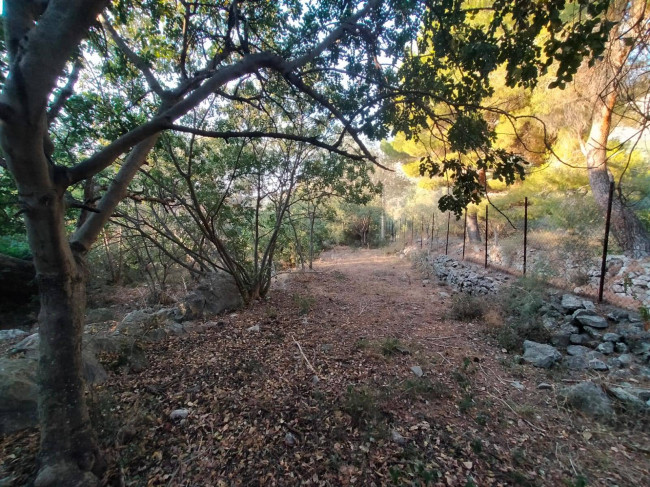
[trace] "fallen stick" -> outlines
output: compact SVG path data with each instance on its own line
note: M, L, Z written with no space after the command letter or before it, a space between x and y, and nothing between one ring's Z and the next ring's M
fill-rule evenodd
M314 373L316 377L320 380L320 377L319 377L317 372L314 367L313 367L304 353L300 344L296 340L294 336L292 335L291 337L294 342L297 346L299 350L309 369Z

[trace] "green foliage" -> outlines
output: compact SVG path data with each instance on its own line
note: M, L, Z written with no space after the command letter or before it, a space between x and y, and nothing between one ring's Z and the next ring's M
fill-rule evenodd
M305 315L309 313L311 309L315 302L315 298L311 296L307 296L299 294L294 294L293 298L294 304L298 307L298 311L299 315Z
M22 259L28 259L31 255L31 251L24 235L0 235L0 254L3 254Z
M467 322L479 319L483 316L487 309L487 304L484 296L476 296L465 293L458 293L453 296L449 314L452 319Z
M378 418L380 413L375 395L372 390L366 387L356 387L349 385L343 399L342 409L351 416L353 425L357 428L364 423L372 422Z
M432 381L426 377L418 377L420 378L408 379L403 384L405 394L410 397L425 400L441 399L450 397L450 392L448 387L444 383L437 381Z
M408 354L409 352L408 348L398 339L389 337L383 340L380 344L380 349L383 355L388 357L399 354Z
M498 301L502 309L502 313L506 318L504 324L495 329L495 334L500 346L510 351L515 350L521 350L523 341L528 340L545 343L550 339L550 334L543 325L541 319L541 309L547 297L547 286L544 281L531 277L520 278L512 285L502 288Z

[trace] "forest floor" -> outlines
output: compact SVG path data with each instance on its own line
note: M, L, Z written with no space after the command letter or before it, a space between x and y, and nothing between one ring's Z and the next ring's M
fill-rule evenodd
M543 370L514 363L511 355L502 351L481 322L464 323L450 319L451 289L425 277L409 261L379 250L335 249L324 254L312 272L283 273L274 285L269 299L229 315L215 318L220 324L198 334L170 338L150 345L146 352L151 364L140 374L114 375L90 393L92 415L111 466L105 482L109 485L247 486L260 485L475 485L614 486L650 485L650 435L641 429L645 421L616 418L602 424L558 404L554 390L537 390L542 381L556 388L575 380L558 369ZM0 452L11 465L11 471L26 483L32 474L38 432L31 430L0 439ZM190 412L185 420L170 420L170 412L182 408ZM421 378L412 368L421 367Z

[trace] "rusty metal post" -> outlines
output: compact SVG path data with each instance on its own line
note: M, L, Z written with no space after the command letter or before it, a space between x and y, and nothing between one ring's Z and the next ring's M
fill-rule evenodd
M423 248L424 232L424 221L422 215L421 218L421 222L420 241L420 246L421 250Z
M524 227L524 238L523 261L523 274L525 277L527 268L527 244L528 222L528 199L529 198L525 197L525 204Z
M466 244L466 240L467 220L467 210L465 207L464 224L463 239L462 256L462 260L464 260L465 254Z
M486 203L485 215L486 225L485 246L485 260L484 267L487 268L488 266L488 206Z
M599 287L598 302L601 303L603 299L604 284L606 269L606 263L608 247L608 239L610 230L611 214L614 191L614 181L610 182L608 204L606 217L605 234L604 239L602 259L600 280Z
M449 234L450 232L450 213L448 213L448 220L447 227L446 240L445 251L445 255L448 255Z

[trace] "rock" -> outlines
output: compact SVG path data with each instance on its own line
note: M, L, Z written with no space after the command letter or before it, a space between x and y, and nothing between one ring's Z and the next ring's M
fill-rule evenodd
M607 314L607 318L617 323L624 320L628 320L629 316L627 311L619 309L617 309Z
M407 442L406 438L401 435L398 431L392 429L391 434L391 440L397 444L402 446L406 444Z
M313 375L312 378L312 384L316 385L317 384L321 381L320 380L317 375Z
M603 362L603 361L599 359L594 358L589 360L588 364L588 368L592 370L601 371L605 371L609 370L609 369L608 365Z
M38 388L36 382L37 361L30 359L14 359L0 358L0 434L6 434L36 425L38 420L37 409L37 400Z
M510 384L515 388L518 390L522 391L525 390L525 387L521 382L517 381L511 381Z
M584 308L589 311L595 311L596 309L595 304L591 301L587 300L583 300L582 303Z
M586 355L580 355L578 356L565 356L562 361L562 364L566 367L571 370L583 370L587 369L588 365L588 361Z
M297 441L296 437L290 432L287 432L285 436L284 441L286 445L292 447L296 445Z
M333 350L333 344L329 343L325 343L327 344L321 344L320 348L322 352L326 352L325 353L329 352Z
M564 324L557 330L552 332L551 339L551 344L557 347L562 348L566 348L570 344L570 340L571 336L577 333L578 329L572 325Z
M409 369L418 377L422 377L423 376L423 372L420 366L413 366Z
M97 323L103 323L109 321L115 320L115 315L114 311L109 308L97 308L87 310L85 320L86 324Z
M540 390L550 390L553 388L551 384L545 383L541 383L537 385L537 389Z
M580 326L586 327L590 327L598 329L604 329L608 327L607 320L601 316L595 315L585 315L583 314L576 317L575 320Z
M600 340L602 339L602 335L599 331L594 328L588 326L584 326L583 330L588 336L595 340Z
M260 327L259 323L248 328L247 329L248 332L260 332Z
M526 340L524 343L524 353L523 360L537 367L545 368L549 368L563 357L557 349L550 345Z
M606 355L611 355L614 351L614 345L611 341L607 341L602 343L597 347L597 351Z
M214 315L222 313L226 311L239 309L243 303L240 293L232 276L222 272L216 272L202 279L196 290L188 295L184 302L188 311L183 318L185 320L201 318L207 315Z
M621 336L620 335L615 333L609 332L604 335L603 338L604 341L609 342L615 343L620 341L621 340Z
M9 329L7 330L0 330L0 341L13 339L23 337L28 333L24 331L19 329Z
M610 366L616 368L624 368L628 367L633 363L633 359L632 355L628 354L622 354L618 357L611 358L608 362Z
M180 420L185 419L187 418L189 414L189 410L182 408L184 409L177 409L171 412L170 415L170 419L173 420Z
M588 343L591 339L590 335L584 334L576 334L578 333L570 335L570 343L574 345L584 345Z
M172 323L166 326L165 325L165 330L168 334L172 335L179 336L187 335L188 332L185 330L184 326L180 323Z
M38 359L39 333L35 333L28 336L15 345L9 350L8 355L11 356L20 354L24 354L24 357Z
M610 393L620 401L624 403L628 407L637 410L642 410L646 409L646 405L644 401L640 398L630 391L624 388L620 387L612 387L608 389Z
M37 425L37 397L38 391L37 382L38 355L39 335L36 333L28 337L10 351L12 358L0 358L0 434L8 433ZM82 351L82 373L87 384L102 383L108 375L97 359L92 348L85 345Z
M568 294L564 294L561 299L561 305L567 315L579 309L583 308L583 300L573 295Z
M625 354L629 351L628 347L625 343L619 342L615 344L615 351L618 353Z
M137 337L146 335L153 330L162 328L166 325L171 323L166 310L161 310L157 311L150 309L142 309L133 311L127 314L117 326L116 331L121 334L129 336Z
M632 348L632 352L637 355L642 355L647 353L650 352L650 342L644 341L638 339L634 341Z
M585 355L590 352L591 352L591 349L581 345L571 345L567 347L567 354L573 356L580 356Z
M608 396L604 393L601 387L592 382L586 381L561 389L558 395L565 400L567 405L581 411L590 416L597 417L605 417L611 415L612 411L611 401Z

